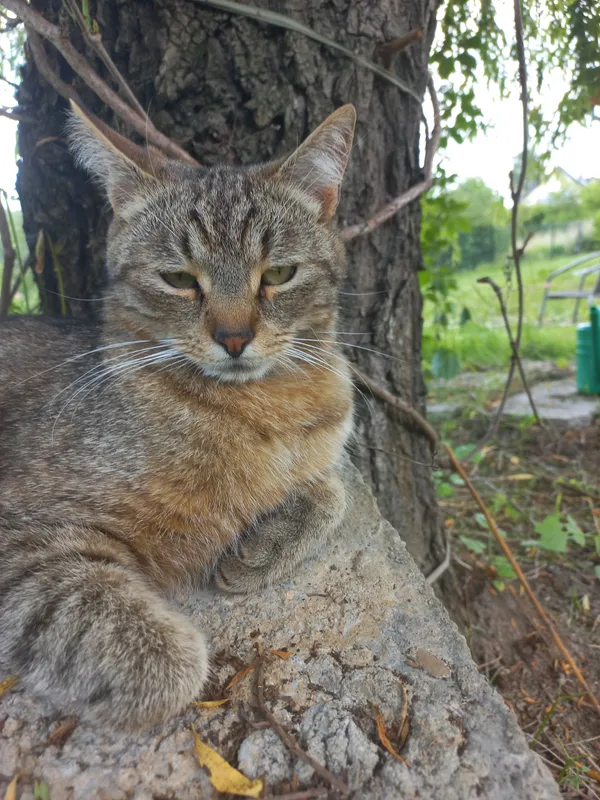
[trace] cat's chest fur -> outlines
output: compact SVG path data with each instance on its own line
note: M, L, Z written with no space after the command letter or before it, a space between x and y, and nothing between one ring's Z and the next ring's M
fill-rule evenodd
M137 401L144 405L145 431L135 443L139 461L134 477L124 482L114 498L124 525L129 524L137 549L154 559L159 558L164 571L174 556L158 552L169 538L177 542L178 560L209 563L231 539L248 527L256 517L282 503L294 488L323 475L339 457L351 428L351 390L349 382L322 370L310 369L302 373L302 379L283 377L241 386L206 384L195 394L180 391L147 393Z

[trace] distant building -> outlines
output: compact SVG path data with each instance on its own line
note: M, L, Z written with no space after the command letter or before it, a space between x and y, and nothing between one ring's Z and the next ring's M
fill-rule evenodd
M521 202L525 206L547 205L551 201L552 195L571 189L575 190L580 187L588 185L594 179L575 178L561 167L555 167L549 175L537 186L524 197Z

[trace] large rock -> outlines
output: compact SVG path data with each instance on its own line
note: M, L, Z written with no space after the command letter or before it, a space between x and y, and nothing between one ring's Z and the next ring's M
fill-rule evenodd
M356 800L397 798L533 800L559 797L558 789L544 765L528 747L513 715L476 669L465 642L406 551L397 533L380 516L372 497L358 476L352 478L353 503L342 531L323 556L286 585L251 597L209 594L187 601L185 609L210 636L215 654L214 683L206 696L217 697L234 674L255 658L256 648L292 650L292 658L269 657L265 667L265 696L268 707L314 758L348 782ZM216 796L193 753L192 722L202 738L249 776L266 776L269 793L277 794L295 774L298 788L326 785L287 749L273 730L251 725L261 717L257 709L253 672L236 686L227 705L211 710L194 708L160 732L131 739L78 726L65 743L47 743L58 722L44 715L44 708L16 688L0 699L0 794L13 774L23 772L20 798L32 800L32 779L46 779L53 800L114 800L118 798L194 800ZM402 717L404 686L409 698L410 735L402 752L406 765L393 758L379 745L373 704L381 710L391 734Z

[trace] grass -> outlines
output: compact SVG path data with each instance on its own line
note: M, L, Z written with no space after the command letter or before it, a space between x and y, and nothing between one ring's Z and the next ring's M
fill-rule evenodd
M476 283L479 278L488 276L497 282L504 294L511 323L516 324L518 299L515 282L507 283L504 271L504 262L491 265L483 265L471 271L456 273L457 286L450 298L454 305L455 312L447 329L438 328L439 338L435 338L434 307L428 303L425 308L425 333L423 345L423 356L426 366L431 364L435 351L444 348L456 354L463 369L476 370L495 368L507 364L510 351L498 303L491 287ZM533 254L524 258L522 268L525 289L524 296L525 320L521 353L525 358L537 360L571 361L575 358L576 338L576 327L572 322L574 300L549 300L542 328L536 327L544 291L544 284L550 272L573 261L578 256L543 257ZM577 289L579 278L571 272L552 281L552 289ZM469 311L472 319L462 326L458 321L461 310L466 307ZM580 306L579 322L587 320L587 302L583 301ZM586 288L593 287L593 275L586 282Z
M10 307L10 313L27 313L28 307L31 311L35 311L39 305L39 295L37 286L32 271L27 269L19 290L16 294L14 299ZM23 261L27 258L29 252L24 233L22 212L12 210L10 213L15 228L17 241L13 241L13 245L19 252ZM20 266L18 258L16 256L13 273L13 281L19 273ZM0 244L0 284L2 279L2 249Z

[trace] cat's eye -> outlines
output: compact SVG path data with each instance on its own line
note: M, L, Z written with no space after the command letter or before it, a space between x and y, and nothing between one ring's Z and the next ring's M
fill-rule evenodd
M198 289L199 285L196 279L192 274L182 271L177 272L161 273L161 276L166 283L175 288L185 290L194 289Z
M296 273L297 268L294 264L293 266L272 267L266 270L263 274L261 279L262 285L274 286L283 284L291 280Z

